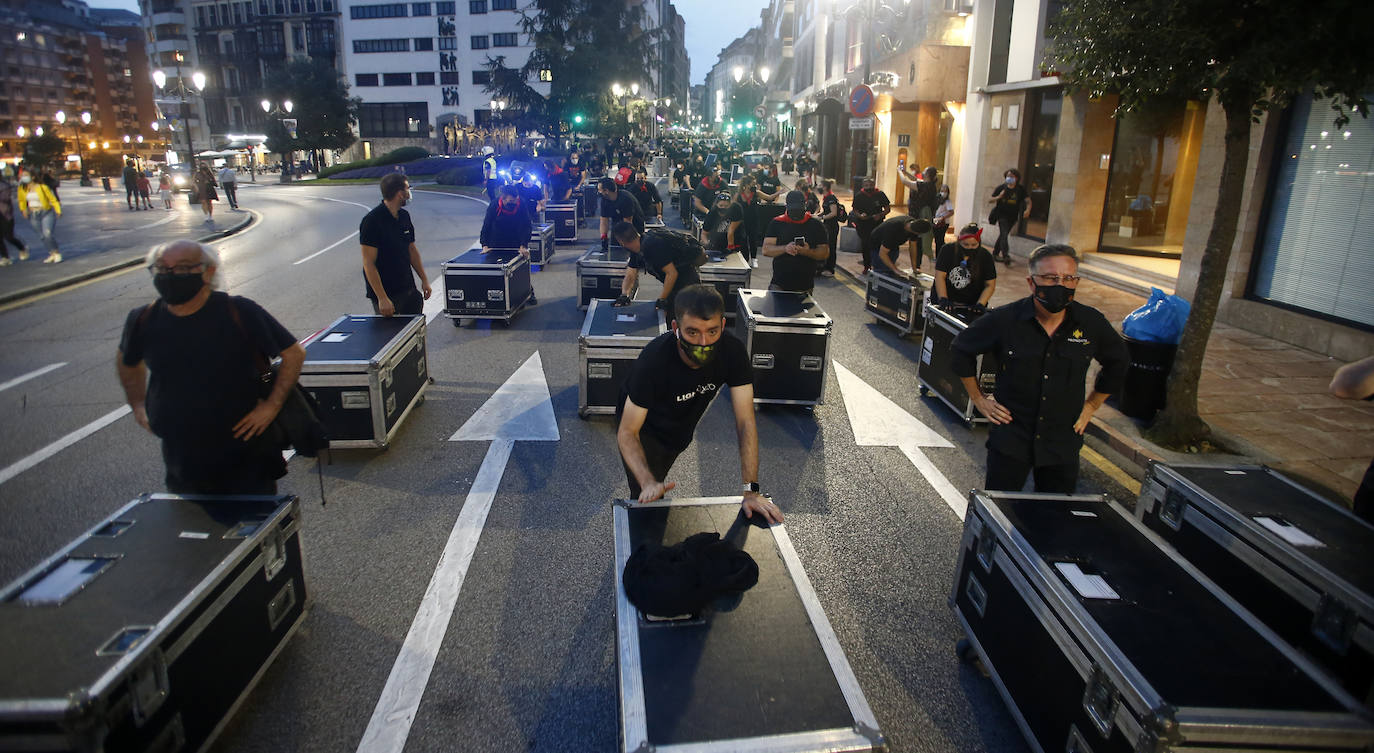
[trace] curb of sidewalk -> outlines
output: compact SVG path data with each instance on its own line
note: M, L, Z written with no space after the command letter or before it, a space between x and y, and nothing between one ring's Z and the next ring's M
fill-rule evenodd
M0 294L0 306L61 289L114 272L141 264L144 258L141 253L138 257L124 260L86 271L64 278L5 294ZM195 239L199 244L219 240L242 231L261 219L260 215L252 210L244 210L247 216L236 225Z

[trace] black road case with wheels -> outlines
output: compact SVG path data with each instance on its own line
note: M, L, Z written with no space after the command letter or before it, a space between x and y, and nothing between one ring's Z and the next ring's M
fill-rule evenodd
M973 492L970 499L950 606L1033 750L1120 753L1183 751L1364 751L1374 744L1374 725L1357 701L1116 504L1101 496Z
M546 204L543 216L544 222L553 226L554 242L576 242L578 233L578 220L579 214L577 204L574 200L569 202L550 202Z
M739 497L666 500L647 504L617 502L614 508L618 678L622 751L694 751L794 753L878 751L884 743L875 718L783 526L759 527L742 518ZM751 555L760 569L757 585L736 598L726 599L687 619L648 620L628 601L621 579L630 554L641 544L675 543L704 530L717 533Z
M582 188L582 208L583 218L587 225L593 228L599 228L600 210L600 203L601 199L598 189L599 178L588 177L588 182Z
M739 289L736 299L736 334L745 345L751 359L755 403L769 403L812 406L823 404L832 320L811 297L801 293L747 289Z
M867 275L865 310L881 321L894 327L904 336L923 327L923 305L934 279L928 275L919 275L915 281L876 272Z
M319 403L329 432L331 448L383 448L388 446L411 409L421 401L429 383L426 350L426 323L423 315L385 317L369 315L345 315L305 341L306 357L298 383Z
M198 751L208 747L302 622L308 602L301 555L299 502L292 496L184 497L159 494L139 497L0 592L0 750L101 752Z
M630 252L621 246L613 245L604 251L597 245L585 252L576 262L576 274L578 305L579 310L586 310L593 299L606 299L613 300L621 296L621 287L626 273Z
M526 305L532 293L530 274L530 260L519 254L518 249L493 249L485 254L479 245L443 264L445 295L445 315L453 319L456 327L464 320L497 319L507 322Z
M1374 528L1342 506L1326 500L1278 472L1264 466L1229 466L1171 465L1151 462L1135 511L1143 523L1286 640L1307 653L1367 705L1374 705Z
M738 289L749 288L752 270L748 263L739 252L707 251L708 262L697 269L702 283L713 285L725 301L725 316L727 320L734 320L737 314L737 310L733 303L737 298Z
M529 246L530 256L529 261L530 265L542 265L550 263L555 253L555 226L550 223L535 223L532 228L532 233Z
M961 381L952 370L952 342L979 314L970 308L962 306L933 306L927 300L922 318L924 322L922 348L917 367L917 376L921 395L932 393L960 416L966 424L987 423L987 418L976 410ZM986 353L976 359L979 385L985 394L991 394L995 386L998 366L996 353Z
M656 308L653 301L635 302L625 307L614 307L608 299L592 299L579 338L579 416L584 418L591 414L613 415L620 400L620 392L635 361L644 347L655 337L667 330L664 313Z

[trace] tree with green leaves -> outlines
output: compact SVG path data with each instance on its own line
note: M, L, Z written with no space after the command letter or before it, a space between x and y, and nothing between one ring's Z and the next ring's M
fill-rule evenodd
M535 131L554 138L565 133L578 115L587 123L598 123L606 136L625 130L626 107L610 92L614 82L627 87L634 83L646 84L646 71L655 70L658 63L657 46L665 34L663 29L645 29L643 8L603 0L535 0L520 12L522 30L535 45L525 65L511 68L503 55L486 59L492 82L485 89L508 104L500 116L522 132ZM551 92L545 97L535 86L547 82Z
M327 60L300 57L268 73L264 88L268 97L277 107L286 99L294 104L289 116L270 116L265 129L268 151L281 154L297 151L342 150L353 144L356 139L350 126L357 122L357 114L361 99L348 97L349 87L342 77ZM284 117L297 119L296 135L293 139L280 120Z
M44 127L44 134L31 136L25 143L23 151L23 162L37 169L60 166L62 160L62 156L65 152L65 146L63 141L55 132L55 127L50 124Z
M1048 31L1047 65L1062 72L1068 91L1085 91L1092 98L1118 97L1117 114L1143 112L1179 100L1215 101L1225 114L1224 154L1215 212L1203 253L1190 313L1168 382L1167 403L1144 435L1153 442L1175 450L1198 445L1210 435L1210 427L1199 417L1197 396L1203 360L1218 308L1238 226L1250 148L1251 126L1266 113L1310 92L1329 102L1337 128L1345 124L1353 111L1367 118L1369 103L1364 97L1374 82L1374 61L1363 48L1374 22L1374 5L1365 0L1313 0L1301 4L1285 0L1241 0L1229 4L1208 0L1076 0L1065 3Z

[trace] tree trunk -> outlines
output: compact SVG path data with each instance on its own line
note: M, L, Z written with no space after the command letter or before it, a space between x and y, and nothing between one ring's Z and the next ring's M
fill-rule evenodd
M1225 151L1215 213L1201 262L1197 285L1190 311L1168 381L1165 406L1145 433L1147 439L1164 447L1180 450L1196 445L1210 436L1210 428L1199 416L1197 398L1203 360L1215 320L1236 234L1249 154L1252 104L1255 98L1245 92L1223 95L1221 99L1226 118Z

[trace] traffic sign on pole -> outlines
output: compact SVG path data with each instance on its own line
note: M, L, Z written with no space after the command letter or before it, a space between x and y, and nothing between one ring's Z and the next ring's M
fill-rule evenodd
M876 103L876 98L872 89L865 84L859 84L852 89L848 99L848 104L851 114L859 118L863 118L872 114Z
M766 111L765 107L763 105L759 105L754 108L754 113L756 117L761 119L765 117Z

